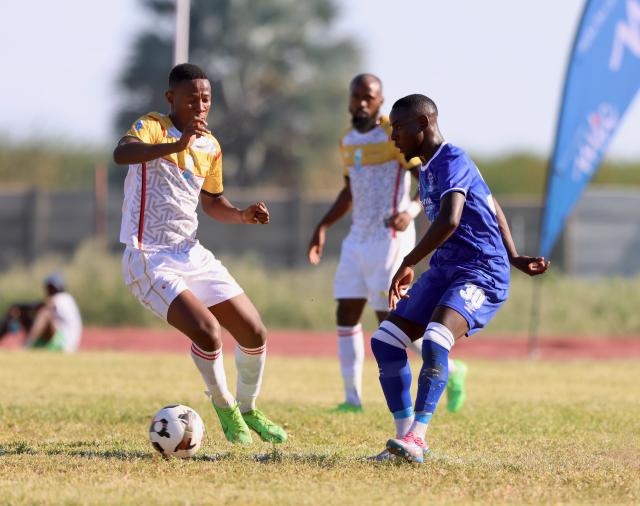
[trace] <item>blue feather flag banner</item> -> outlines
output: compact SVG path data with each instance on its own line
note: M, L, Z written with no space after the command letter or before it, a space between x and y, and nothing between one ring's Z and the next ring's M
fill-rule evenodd
M548 258L561 232L568 216L579 199L585 187L597 171L609 145L626 112L640 88L640 0L587 0L575 39L567 72L553 152L550 162L540 239L540 254Z

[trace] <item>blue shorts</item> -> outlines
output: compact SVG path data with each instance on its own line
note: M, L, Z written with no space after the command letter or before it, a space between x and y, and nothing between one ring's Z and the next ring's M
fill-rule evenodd
M467 321L469 328L467 335L471 335L484 327L493 317L508 297L508 289L496 287L494 279L482 270L458 266L431 266L428 271L422 274L412 286L408 292L409 297L401 300L392 313L409 321L427 326L435 309L439 305L451 308L462 315Z

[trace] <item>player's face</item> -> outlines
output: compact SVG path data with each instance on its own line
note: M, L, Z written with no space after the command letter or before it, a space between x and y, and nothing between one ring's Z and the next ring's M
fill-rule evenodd
M357 130L366 131L375 126L383 100L380 85L374 80L366 80L352 84L349 108L352 118L352 124Z
M188 81L183 81L165 93L171 106L173 114L176 120L181 126L185 125L195 118L206 120L211 106L211 85L207 79L196 79Z
M416 113L406 109L392 109L390 116L390 120L392 128L391 139L403 154L407 160L419 155L421 146L424 140L424 133L420 118Z

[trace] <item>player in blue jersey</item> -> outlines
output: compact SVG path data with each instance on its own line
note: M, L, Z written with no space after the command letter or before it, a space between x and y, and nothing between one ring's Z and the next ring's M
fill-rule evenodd
M389 408L393 415L397 430L397 438L389 439L386 446L390 452L412 462L422 462L427 448L424 440L427 427L447 383L449 352L457 339L477 332L487 324L507 298L510 279L510 265L532 276L544 273L550 265L544 258L519 255L512 239L505 216L490 192L475 164L463 150L446 142L438 128L438 112L435 103L424 95L415 94L404 97L395 103L391 112L392 139L407 159L419 156L423 164L420 170L420 199L431 224L424 236L403 261L393 278L389 292L389 305L392 311L372 337L371 346L379 367L380 381ZM423 364L418 380L418 389L414 407L410 395L412 376L406 353L407 344L423 337ZM414 266L432 252L430 267L408 291L414 277Z

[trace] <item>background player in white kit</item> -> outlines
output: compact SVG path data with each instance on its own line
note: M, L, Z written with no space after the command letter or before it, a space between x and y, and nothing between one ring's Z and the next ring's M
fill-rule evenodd
M119 164L130 164L125 183L125 193L120 241L126 245L123 260L123 268L126 284L139 302L191 339L191 355L205 383L227 439L234 443L251 443L250 428L265 441L284 442L287 438L285 431L266 417L255 405L262 379L266 355L266 330L255 307L223 265L196 240L197 206L200 201L205 213L221 222L243 224L269 223L269 211L262 201L243 210L235 207L223 196L221 150L218 142L207 129L207 118L211 105L211 85L205 73L196 65L182 64L172 69L166 94L171 109L170 114L150 113L136 121L114 150L114 161ZM221 326L229 330L238 343L235 354L238 376L236 401L228 388L223 364Z
M312 264L319 264L323 251L326 229L342 217L353 207L353 219L350 232L343 242L340 259L335 278L334 295L337 301L337 327L339 356L345 391L345 402L338 406L339 411L360 411L362 407L361 390L364 349L362 328L360 321L366 303L370 303L380 322L386 318L388 310L387 294L391 279L402 259L414 247L415 231L413 220L421 211L420 203L410 199L410 168L419 166L421 162L408 163L390 140L391 128L387 118L380 115L380 108L383 102L382 84L379 78L370 74L360 74L351 81L349 109L352 127L347 129L341 138L340 147L344 168L345 185L330 209L317 226L309 245L308 257Z

